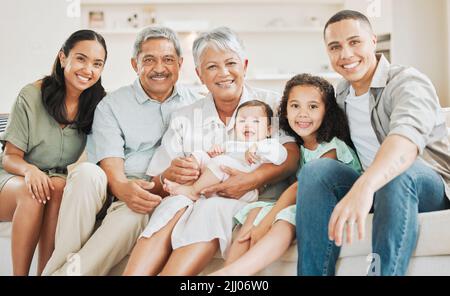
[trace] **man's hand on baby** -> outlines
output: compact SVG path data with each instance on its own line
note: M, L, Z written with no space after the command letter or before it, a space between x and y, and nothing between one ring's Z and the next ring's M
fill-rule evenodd
M194 157L178 157L172 160L171 165L163 174L164 178L174 181L180 184L191 184L199 178L200 172L200 168L197 162Z
M137 213L143 214L147 214L151 212L155 207L159 205L161 201L161 196L153 194L149 191L156 185L152 182L150 182L143 180L128 180L127 182L123 183L117 187L117 196L120 200L124 201L131 210Z
M224 166L220 166L221 170L226 173L230 176L227 180L221 183L210 186L207 188L203 189L201 193L207 197L209 197L215 194L223 197L235 199L239 199L246 193L251 190L255 189L257 186L257 181L253 175L228 167Z
M257 150L257 146L258 145L254 144L245 152L245 158L246 162L250 165L258 163L260 161L260 157L256 155Z
M211 149L206 153L212 158L213 158L223 154L224 152L224 150L221 145L216 144L211 147Z

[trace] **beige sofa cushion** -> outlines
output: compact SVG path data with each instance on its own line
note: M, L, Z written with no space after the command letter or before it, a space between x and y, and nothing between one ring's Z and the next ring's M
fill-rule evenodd
M433 212L419 214L419 239L415 250L412 256L429 256L446 254L450 254L450 233L446 227L442 225L450 225L450 210L445 211ZM361 241L356 240L351 246L344 245L341 251L340 257L361 256L371 253L371 236L373 215L371 214L368 218L366 226L366 233L367 237L365 240ZM355 237L356 235L356 229L355 231Z
M0 222L0 238L9 238L11 235L11 222Z
M450 232L445 225L450 225L450 210L435 212L419 214L419 238L417 246L413 254L414 257L421 256L450 255ZM357 238L357 232L355 228L353 244L349 245L344 243L340 253L340 258L359 256L366 256L371 253L371 239L373 214L369 214L366 226L366 238L360 242ZM295 242L282 257L280 260L286 262L297 262L297 247ZM220 253L216 255L220 258Z

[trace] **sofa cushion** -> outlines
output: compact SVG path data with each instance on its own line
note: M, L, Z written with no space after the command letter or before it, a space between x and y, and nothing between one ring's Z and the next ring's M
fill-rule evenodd
M450 254L450 233L444 225L450 225L450 210L442 211L419 214L419 239L415 250L412 256L428 256ZM352 245L344 245L341 251L340 257L345 257L363 255L368 255L371 251L371 236L373 215L371 214L368 218L366 226L367 239L360 241L356 240ZM355 229L355 238L357 234Z
M409 276L450 276L450 256L427 256L423 257L411 257L406 275ZM336 275L339 276L362 276L367 275L367 270L369 266L368 261L366 256L357 256L353 257L348 257L342 258L337 262Z
M443 225L450 225L450 210L442 211L419 214L419 237L416 249L413 254L413 256L423 256L446 255L450 255L450 231ZM340 254L340 258L358 256L366 256L371 253L371 238L373 214L369 214L366 225L366 239L359 241L357 238L357 231L355 228L353 243L349 245L345 243L345 231L344 234L344 243ZM297 261L297 247L295 242L282 257L280 261L292 262Z
M9 238L11 234L11 222L0 222L0 238L5 237L5 238Z

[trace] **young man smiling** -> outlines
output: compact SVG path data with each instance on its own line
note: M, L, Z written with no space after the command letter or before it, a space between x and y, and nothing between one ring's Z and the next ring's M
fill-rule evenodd
M418 213L448 209L450 193L450 165L449 144L445 122L434 87L428 78L413 68L389 64L384 56L375 54L377 41L369 21L363 14L353 11L341 11L332 17L325 26L324 37L329 57L334 70L343 76L345 81L338 86L336 94L339 105L346 111L349 121L351 135L365 172L360 175L345 165L333 160L322 159L304 166L298 175L297 232L299 261L298 275L334 275L345 230L348 244L352 243L354 229L357 229L359 240L365 237L365 223L369 211L373 208L372 250L380 259L380 270L371 270L370 274L389 275L405 275L418 237Z

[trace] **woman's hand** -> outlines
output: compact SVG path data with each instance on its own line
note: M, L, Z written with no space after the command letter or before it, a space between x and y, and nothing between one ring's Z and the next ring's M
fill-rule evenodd
M50 200L51 192L50 190L54 190L55 189L48 175L47 175L38 168L36 166L30 165L25 174L24 179L27 187L34 200L35 199L40 203L46 204L47 201Z
M245 152L245 158L246 162L250 165L258 163L260 161L260 157L256 155L257 150L257 146L258 145L254 144Z
M206 153L212 158L213 158L217 156L222 155L224 152L224 150L221 145L216 144L211 147L211 149Z
M365 225L367 216L373 203L374 192L358 180L344 197L336 206L331 216L328 229L329 239L334 240L337 247L342 245L344 227L346 227L347 235L347 243L351 245L353 237L353 229L356 222L358 229L358 237L360 241L365 238Z
M228 174L229 178L225 181L221 183L203 189L202 194L208 197L216 193L216 194L220 196L234 199L238 199L242 197L247 192L257 188L258 184L253 175L249 173L242 172L238 170L230 168L231 167L221 166L222 171Z
M46 204L46 203L51 197L51 190L55 190L53 184L50 178L36 166L29 163L24 160L24 152L14 145L7 141L4 149L3 160L3 166L6 171L14 175L23 176L28 190L32 197L34 199L40 203Z
M272 225L268 225L261 223L258 225L253 227L245 234L240 238L238 240L239 243L243 243L249 240L250 242L250 248L254 246L270 229Z

